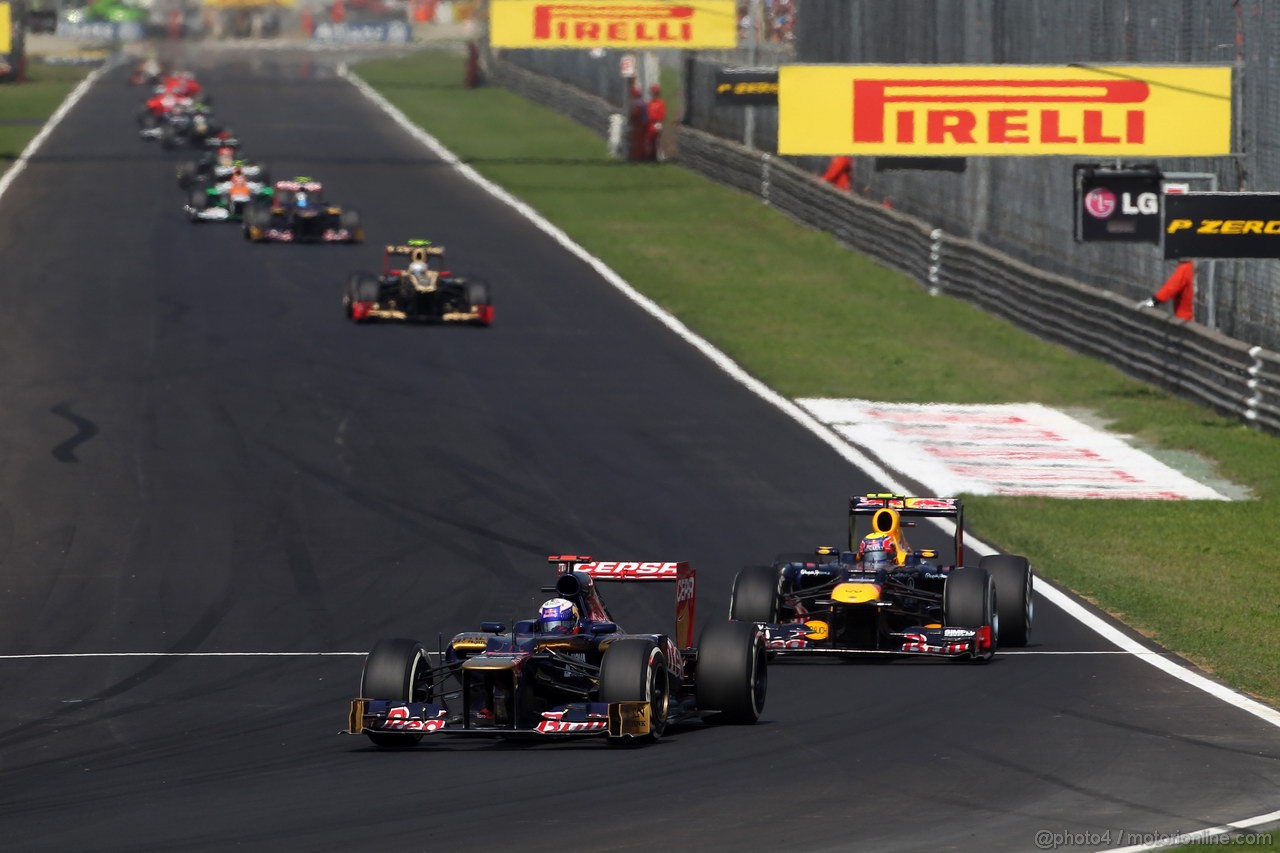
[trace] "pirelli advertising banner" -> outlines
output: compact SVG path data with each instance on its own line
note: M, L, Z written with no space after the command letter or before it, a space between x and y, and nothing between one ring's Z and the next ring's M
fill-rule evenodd
M1071 67L1045 66L959 66L783 65L779 70L779 154L793 155L960 156L1020 156L1069 155L1089 157L1218 156L1231 152L1231 71L1230 67L1152 66Z
M1164 197L1164 257L1168 259L1197 258L1280 258L1280 193L1205 193L1169 194Z
M490 0L490 44L497 48L587 48L661 49L736 48L738 28L734 0L555 0Z

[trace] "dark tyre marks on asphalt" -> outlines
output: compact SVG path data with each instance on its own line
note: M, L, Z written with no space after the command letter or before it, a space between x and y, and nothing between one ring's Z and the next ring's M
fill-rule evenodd
M65 419L74 425L77 431L72 437L58 444L52 449L52 453L59 461L67 463L76 463L80 461L74 452L75 448L91 439L98 434L99 430L97 426L93 421L76 414L71 410L72 400L68 400L57 404L50 409L51 413Z

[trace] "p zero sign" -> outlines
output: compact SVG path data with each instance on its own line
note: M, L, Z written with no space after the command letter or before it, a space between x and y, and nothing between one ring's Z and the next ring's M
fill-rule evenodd
M1164 257L1170 259L1193 258L1280 258L1280 193L1193 193L1165 196L1164 237Z
M734 0L586 0L492 0L490 10L490 44L499 48L616 48L639 49L677 48L736 48L738 29Z
M1162 173L1154 167L1135 167L1119 169L1077 164L1074 170L1076 218L1076 238L1077 242L1119 241L1159 243L1161 239L1161 211Z
M715 77L715 100L718 105L753 106L777 106L778 80L778 69L718 68Z
M1213 156L1229 154L1231 134L1231 71L1230 67L1149 66L1081 67L1031 66L833 66L783 65L779 71L779 153L788 155L1007 156L1070 155L1108 157Z

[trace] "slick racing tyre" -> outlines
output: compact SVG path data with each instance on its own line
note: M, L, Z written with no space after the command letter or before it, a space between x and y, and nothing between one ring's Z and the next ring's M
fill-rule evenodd
M481 318L476 322L485 326L489 325L489 314L481 310L492 306L492 299L487 282L473 280L465 282L464 289L464 296L470 310L479 313Z
M731 595L729 619L752 623L778 623L779 599L778 588L780 575L773 566L752 566L741 569L735 579Z
M943 616L945 626L971 629L983 626L991 626L993 651L998 642L999 632L999 613L997 607L997 590L991 576L985 568L957 567L950 572L943 590Z
M1024 557L1013 555L991 555L981 558L979 566L991 574L997 593L997 607L999 622L999 644L1003 646L1026 646L1029 640L1033 619L1033 580L1028 560Z
M179 185L182 189L187 189L197 182L198 174L198 168L196 163L190 162L185 162L178 167L177 172L177 177Z
M358 212L350 209L345 209L339 215L339 224L340 228L348 230L350 234L349 242L355 243L359 243L363 242L364 236L364 230Z
M347 286L347 291L344 297L344 313L350 319L355 319L352 312L352 307L355 302L377 302L379 295L379 283L377 279L366 274L357 273L352 275ZM360 319L355 322L362 322Z
M208 207L208 193L201 187L191 188L188 194L188 204L190 220L194 223L202 222L199 213Z
M244 211L242 215L243 231L245 239L251 242L260 242L266 239L266 226L271 222L271 209L259 204L250 204Z
M601 664L599 702L645 701L649 706L650 733L641 737L620 736L607 738L610 745L629 745L655 742L663 735L669 710L670 687L666 656L653 641L642 639L622 639L612 642L607 648Z
M696 700L700 711L718 711L707 722L748 725L756 723L762 713L767 693L767 656L762 635L752 623L740 621L713 622L704 629L697 651Z
M395 638L380 640L368 654L361 677L360 696L369 699L411 702L431 702L433 698L429 678L429 665L423 645L411 639ZM421 741L422 734L365 731L371 742L379 747L400 747L411 746Z

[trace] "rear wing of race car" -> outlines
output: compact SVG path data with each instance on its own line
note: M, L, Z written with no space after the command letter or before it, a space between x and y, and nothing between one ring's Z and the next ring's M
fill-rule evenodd
M675 584L675 613L676 629L673 638L680 650L693 648L696 604L696 571L687 561L667 562L617 562L595 561L590 557L577 555L553 555L548 558L549 562L557 565L560 575L573 570L587 575L597 582L669 582Z
M393 259L399 257L407 257L411 262L429 262L429 258L442 259L445 253L445 247L433 245L429 241L420 239L408 240L405 244L387 244L384 251L384 274L391 274L393 265Z
M963 565L963 506L960 498L929 497L918 497L882 493L851 497L849 511L849 550L855 550L862 535L859 519L870 517L870 530L874 532L897 533L901 519L916 517L942 517L955 519L955 566Z

